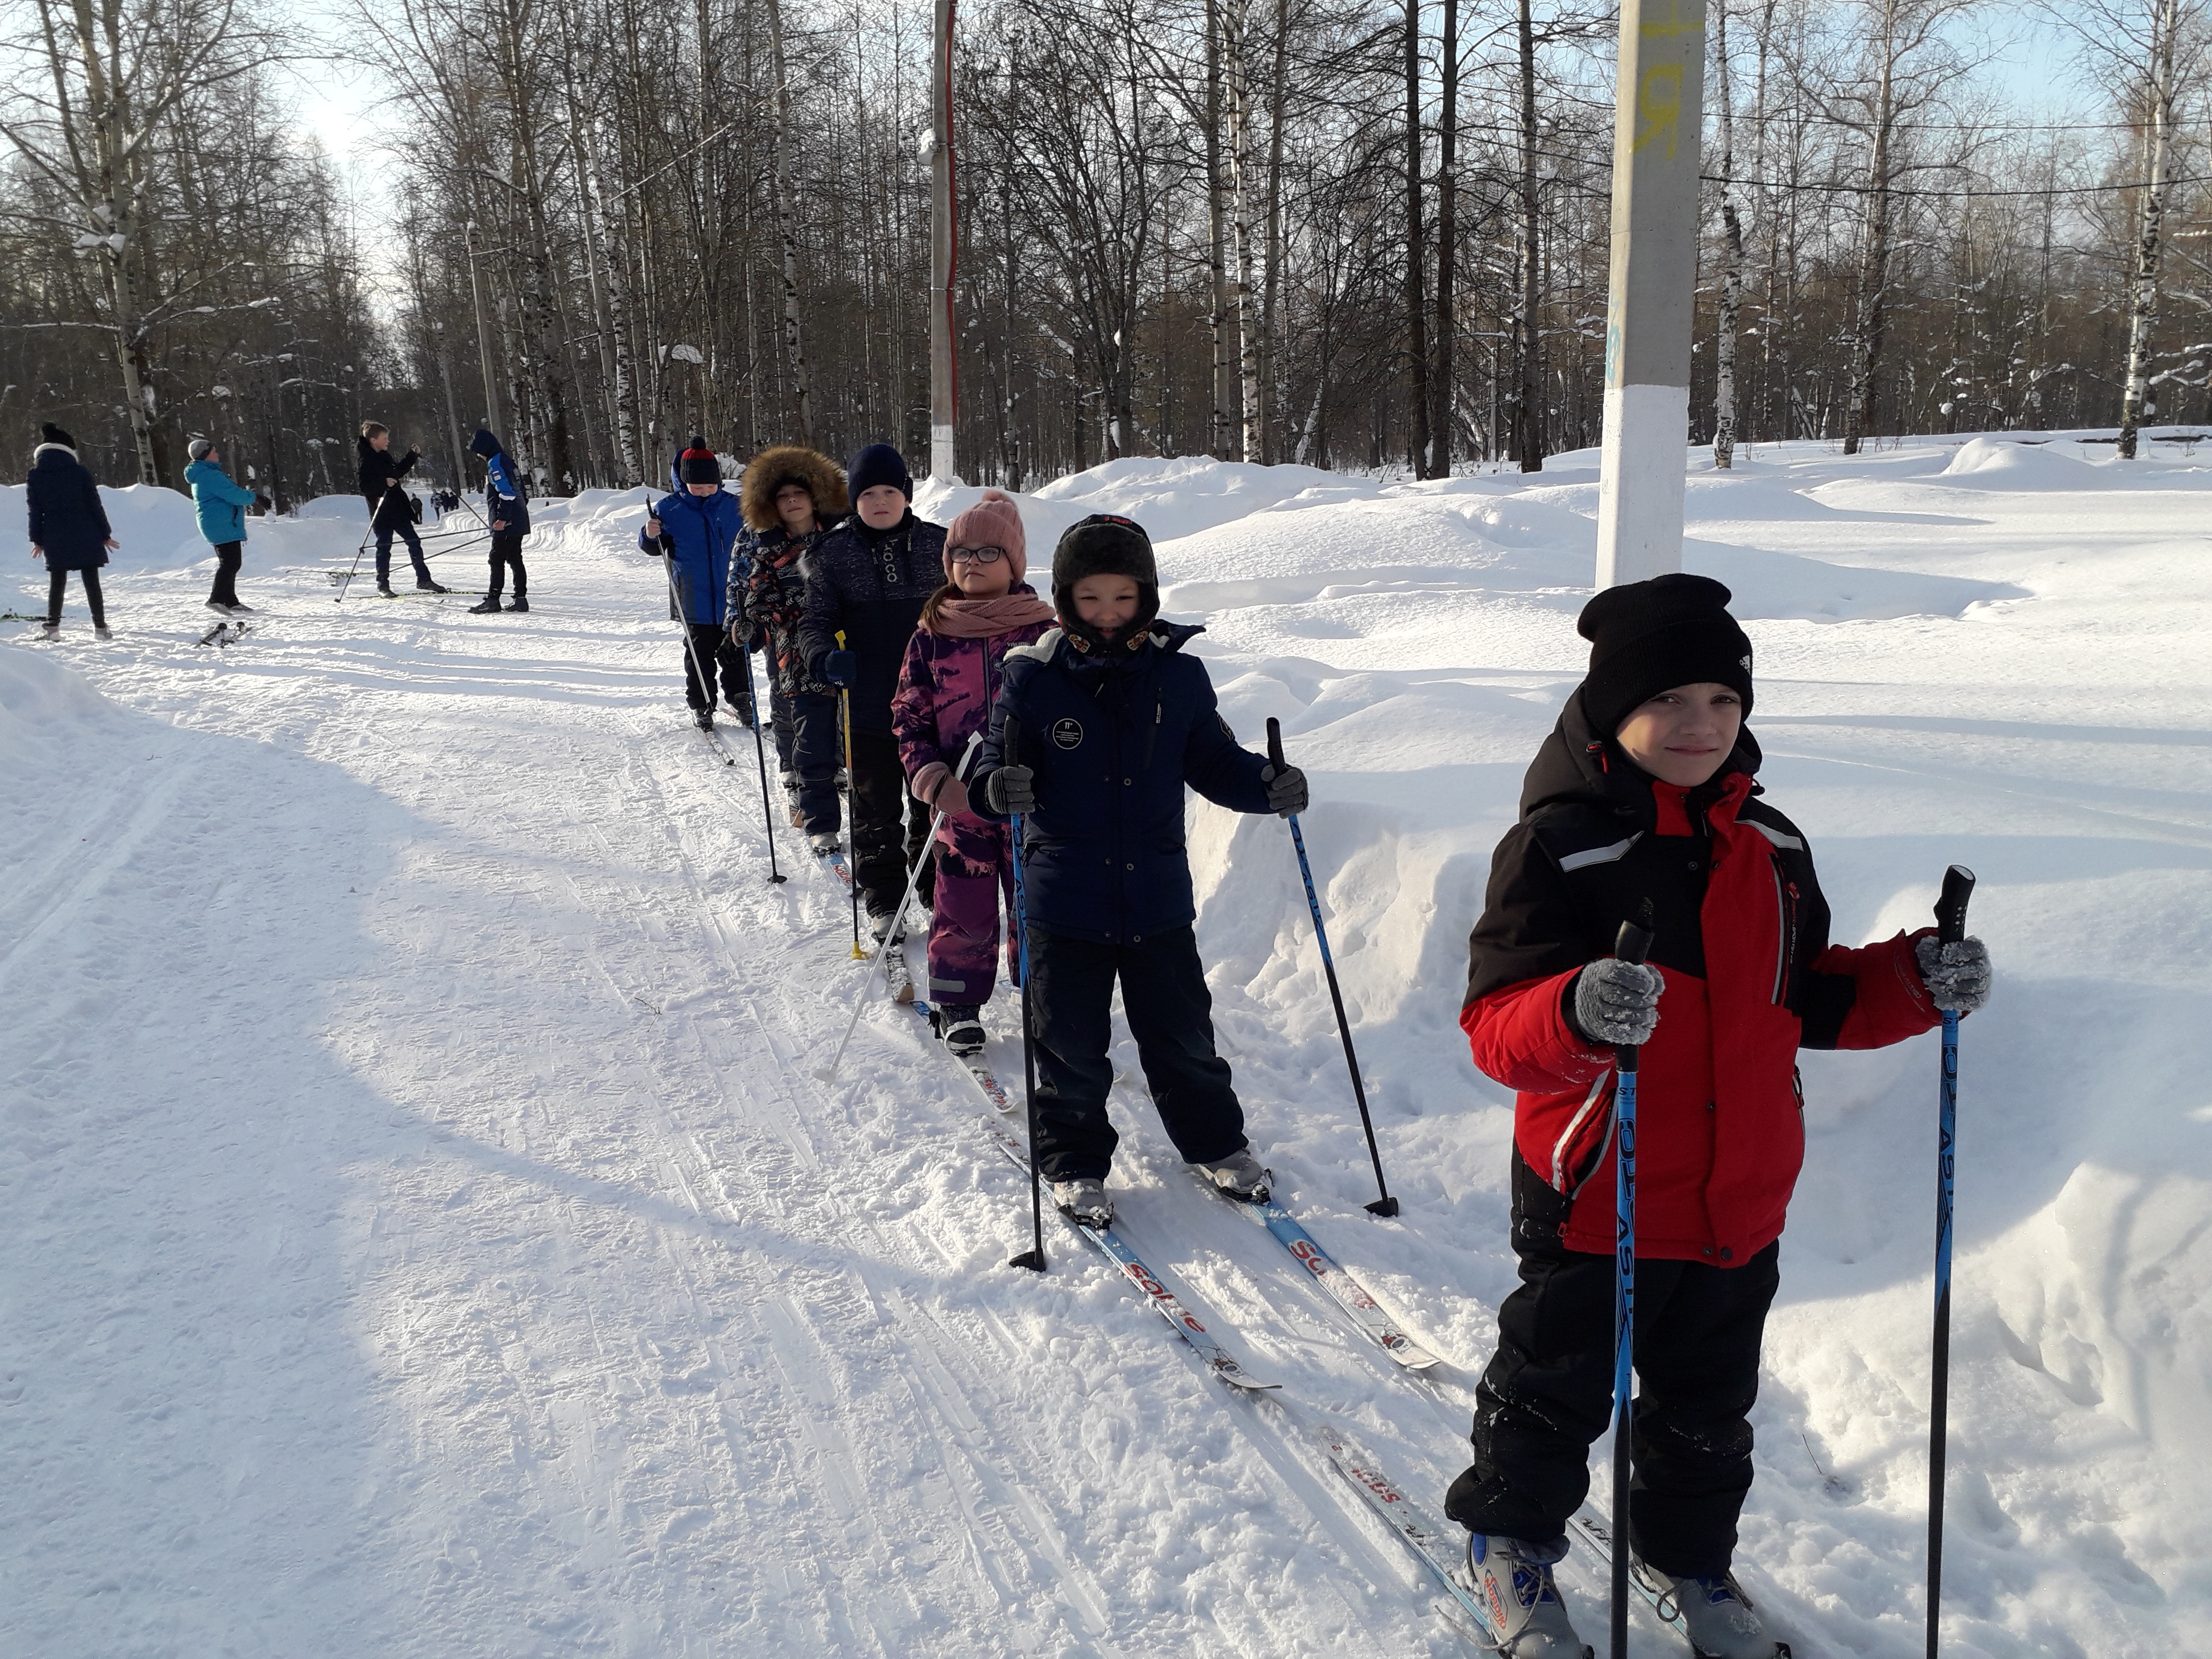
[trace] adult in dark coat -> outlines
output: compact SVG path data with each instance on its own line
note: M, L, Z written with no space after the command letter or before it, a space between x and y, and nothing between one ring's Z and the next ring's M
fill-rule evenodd
M70 434L50 422L41 426L41 443L34 449L27 485L29 538L33 558L44 557L50 574L46 633L51 635L58 631L68 572L79 571L98 637L107 638L104 602L98 572L107 562L107 551L118 547L91 473L79 460Z
M402 459L389 454L390 430L380 422L363 422L357 444L360 459L359 487L371 513L371 530L375 538L378 592L386 598L396 597L390 585L391 544L395 532L405 542L413 565L418 592L443 592L451 591L434 581L428 569L420 540L413 524L413 505L401 481L415 465L420 452L412 445Z

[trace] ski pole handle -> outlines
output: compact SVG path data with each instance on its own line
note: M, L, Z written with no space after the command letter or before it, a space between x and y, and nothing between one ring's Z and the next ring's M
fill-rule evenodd
M1266 723L1268 760L1279 775L1286 763L1282 741L1279 720L1274 717L1269 717Z
M1637 920L1623 921L1617 935L1614 955L1620 960L1641 964L1645 962L1653 942L1653 906L1648 897L1641 905ZM1617 1045L1614 1050L1616 1068L1628 1102L1628 1111L1632 1115L1634 1080L1640 1057L1640 1045Z
M1020 736L1020 726L1018 717L1008 715L1003 722L1001 765L1006 768L1018 765L1018 750Z
M1647 899L1638 921L1623 921L1617 936L1614 956L1621 960L1639 964L1645 963L1653 941L1653 934L1649 927L1651 907Z
M1948 867L1935 912L1939 945L1960 942L1965 939L1966 917L1968 903L1977 879L1972 870L1955 863Z

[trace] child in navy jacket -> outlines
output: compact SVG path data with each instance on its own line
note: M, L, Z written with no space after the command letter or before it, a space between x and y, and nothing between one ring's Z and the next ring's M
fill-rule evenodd
M1103 1186L1118 1138L1108 1118L1111 999L1116 978L1152 1095L1176 1148L1230 1197L1250 1202L1266 1199L1268 1176L1250 1149L1227 1064L1214 1053L1210 996L1195 945L1194 889L1184 844L1185 786L1234 811L1286 813L1304 810L1305 779L1240 747L1221 716L1204 664L1181 649L1201 629L1157 622L1159 599L1154 550L1142 529L1128 520L1097 514L1070 528L1054 550L1051 587L1060 628L1006 653L1003 684L975 771L971 811L994 821L1020 814L1031 981L1025 990L1038 1072L1035 1157L1060 1208L1080 1224L1106 1225L1113 1212ZM1015 753L1007 754L1008 730L1019 732Z

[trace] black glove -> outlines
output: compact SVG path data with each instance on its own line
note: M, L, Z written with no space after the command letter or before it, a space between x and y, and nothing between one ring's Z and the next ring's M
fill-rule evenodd
M1938 1011L1962 1012L1981 1009L1989 1000L1993 973L1987 947L1978 938L1942 944L1930 933L1916 940L1915 952L1919 971Z
M1034 769L1022 765L1002 766L988 775L985 783L985 798L994 811L1007 816L1025 815L1035 811Z
M1267 787L1267 810L1282 817L1304 813L1309 803L1309 792L1305 776L1298 768L1286 764L1279 769L1272 764L1263 768L1260 777Z
M1583 1036L1593 1042L1613 1046L1640 1046L1650 1040L1658 1021L1658 1005L1664 982L1658 969L1609 957L1590 963L1581 970L1573 987L1571 1006L1572 1023Z
M856 654L848 650L836 649L826 653L823 661L823 678L834 687L850 689L857 677Z

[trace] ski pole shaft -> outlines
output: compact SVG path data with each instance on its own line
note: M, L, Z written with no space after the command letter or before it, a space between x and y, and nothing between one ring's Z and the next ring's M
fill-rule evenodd
M1615 1123L1617 1182L1616 1312L1613 1468L1613 1496L1610 1598L1610 1652L1613 1659L1627 1659L1629 1543L1628 1501L1632 1474L1632 1389L1635 1265L1635 1168L1638 1047L1625 1044L1616 1048ZM1624 961L1642 963L1652 944L1650 902L1645 902L1638 921L1624 921L1617 937L1615 956Z
M855 994L848 1027L829 1065L817 1074L824 1081L834 1081L843 1053L856 1027L868 986L872 982L872 972L864 975ZM871 969L879 965L897 930L888 927L871 961ZM916 884L921 866L918 860L910 872L908 884L901 901L899 914L902 915ZM937 811L929 829L933 841L947 817L946 810ZM960 763L963 770L969 757L981 741L981 732L972 735Z
M372 512L369 526L356 550L356 556L344 581L341 583L339 594L334 600L334 605L341 605L350 583L356 577L359 564L375 533L375 520L382 511L385 500L388 499L391 488L388 484L385 496L380 499Z
M676 609L695 679L702 696L710 696L706 707L711 711L712 701L708 690L711 683L707 678L702 664L688 615L688 607L682 602L676 578L672 550L667 546L667 539L664 535L662 556L672 604Z
M1378 1186L1378 1199L1364 1206L1370 1213L1387 1218L1399 1213L1399 1201L1388 1192L1368 1103L1322 912L1297 815L1287 814L1288 821L1323 964L1352 1085ZM1279 721L1272 717L1267 722L1269 760L1279 774L1285 764Z
M752 678L750 650L740 650L745 675L748 701L753 710L753 720L766 833L771 870L769 879L772 884L781 884L787 879L777 868L775 852L775 830L765 764L765 742L761 729L767 718L765 702Z
M1026 923L1025 882L1022 852L1024 815L1012 815L1010 843L1015 904L1014 917L1021 981L1020 991L1027 1139L1032 1203L1033 1248L1012 1258L1008 1264L1041 1273L1048 1271L1042 1237L1041 1170L1039 1164L1030 943ZM1003 723L1001 766L1018 765L1019 721L1010 714Z
M847 814L853 847L852 877L849 890L853 941L851 956L856 960L865 955L860 941L860 882L856 791L854 765L849 687L840 687L840 705L845 763ZM841 629L834 635L841 652L845 648L846 634ZM904 914L902 903L899 915Z
M1950 1328L1956 1122L1958 1013L1954 1010L1942 1011L1942 1068L1939 1085L1939 1128L1935 1306L1932 1344L1926 1652L1929 1659L1936 1659L1938 1652L1948 1428L1948 1380ZM1964 940L1966 908L1976 878L1972 870L1954 864L1947 869L1936 912L1939 945Z

